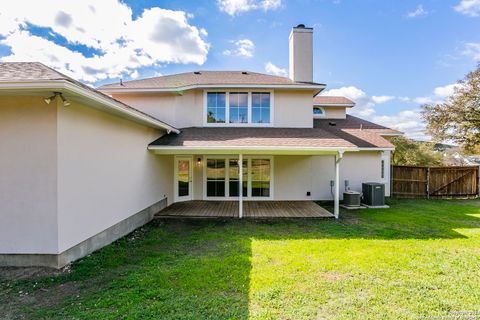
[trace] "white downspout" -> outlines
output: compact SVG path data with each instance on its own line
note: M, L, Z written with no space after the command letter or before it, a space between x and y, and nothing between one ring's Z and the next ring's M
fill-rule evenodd
M334 195L334 215L337 220L339 217L339 201L340 185L339 180L340 182L340 163L343 158L343 151L339 151L337 155L335 155L335 175L334 188L335 186Z
M243 154L240 153L239 156L238 164L239 170L239 218L242 219L243 217L243 180L242 182L243 176Z

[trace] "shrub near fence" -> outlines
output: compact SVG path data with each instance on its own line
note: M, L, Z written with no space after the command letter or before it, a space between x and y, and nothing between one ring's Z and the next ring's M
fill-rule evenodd
M479 166L437 167L401 166L392 166L391 183L391 193L392 197L403 198L458 198L475 197L479 195Z

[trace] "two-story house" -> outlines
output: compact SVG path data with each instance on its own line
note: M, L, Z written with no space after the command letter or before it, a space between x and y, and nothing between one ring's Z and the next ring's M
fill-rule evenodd
M242 218L245 201L299 201L334 200L334 216L338 218L341 193L346 185L353 190L360 190L362 182L372 181L386 183L388 195L391 144L382 137L401 133L349 115L345 112L356 105L347 98L321 96L326 85L313 82L313 29L300 25L292 29L289 39L289 78L246 71L199 71L104 85L96 90L82 84L39 63L0 63L0 169L0 265L40 265L61 266L109 243L147 222L162 208L181 201L233 201L237 203L235 215Z

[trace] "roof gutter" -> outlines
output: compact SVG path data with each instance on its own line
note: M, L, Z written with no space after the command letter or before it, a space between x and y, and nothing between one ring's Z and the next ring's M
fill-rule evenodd
M65 80L49 80L51 81L28 82L0 82L0 90L55 90L65 90L82 96L95 101L113 110L136 119L144 123L157 128L166 130L169 134L171 132L180 133L180 130L155 118L138 111L131 107L133 109L126 108L123 104L116 101L115 100L105 96L100 92L97 93L92 87L92 91L88 90L69 81Z
M249 88L272 89L305 89L318 90L317 94L321 91L327 87L323 84L313 85L265 85L241 84L243 85L235 84L207 84L205 85L192 85L176 87L166 88L103 88L101 87L96 89L102 92L109 93L141 93L172 92L176 92L197 89L222 88Z
M330 103L326 104L322 103L316 103L314 102L313 106L326 107L350 107L350 108L355 106L355 103L351 104L340 104L342 103L336 104Z
M241 152L245 154L268 154L272 155L279 154L336 154L340 152L379 151L393 151L395 148L372 148L368 147L364 148L358 147L340 147L336 148L328 147L291 147L261 146L256 147L248 146L194 146L190 147L178 146L163 146L149 145L148 149L156 153L165 154L186 154L194 152L197 152L205 154L213 154L221 152L223 154L237 154Z

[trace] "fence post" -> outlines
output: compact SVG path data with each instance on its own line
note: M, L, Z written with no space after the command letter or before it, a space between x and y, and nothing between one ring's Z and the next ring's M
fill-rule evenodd
M427 167L427 178L426 185L427 199L429 199L430 193L430 167Z
M477 186L477 196L480 196L480 164L477 169L477 180L476 178Z

